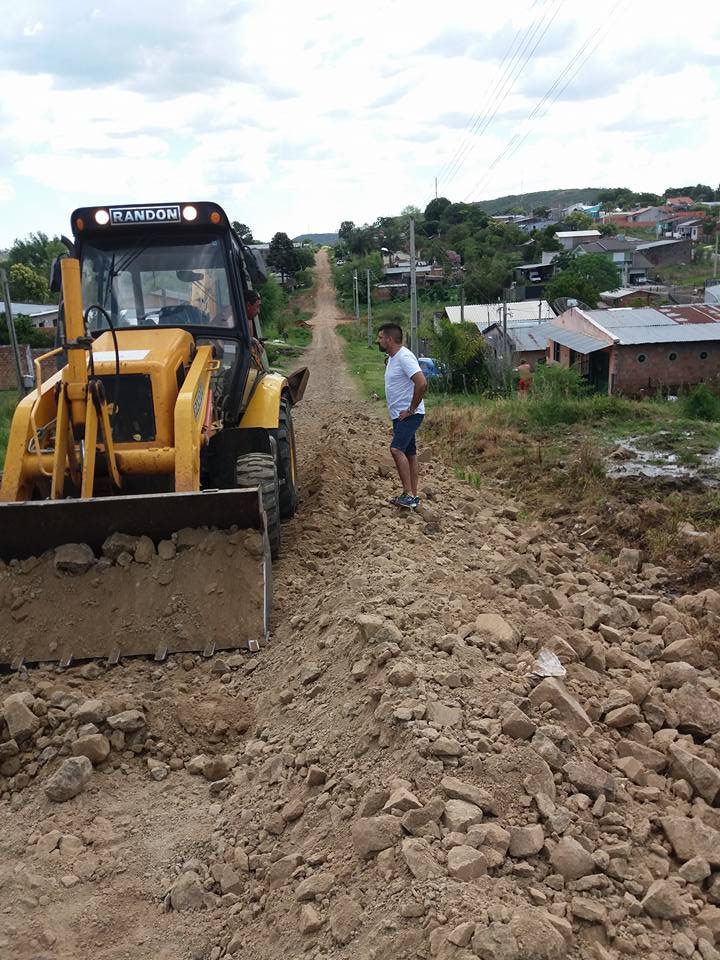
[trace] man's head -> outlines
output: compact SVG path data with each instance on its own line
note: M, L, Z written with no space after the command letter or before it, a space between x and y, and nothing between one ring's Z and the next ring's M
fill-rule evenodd
M380 326L378 333L377 342L380 351L387 353L391 356L401 347L403 336L402 328L397 324L391 323L387 323Z
M261 300L259 294L254 290L250 290L246 297L246 306L249 319L252 320L259 315L261 304Z

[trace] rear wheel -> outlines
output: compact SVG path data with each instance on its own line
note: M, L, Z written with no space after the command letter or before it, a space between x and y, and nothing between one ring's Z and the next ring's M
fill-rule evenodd
M291 405L287 400L283 400L280 406L278 430L277 434L278 448L278 471L280 487L280 515L282 520L291 518L297 510L298 493L297 482L297 460L294 430L291 412Z
M263 505L267 519L268 535L272 559L276 559L280 549L280 499L277 467L271 454L251 453L240 456L236 462L235 479L237 488L258 486L261 490Z

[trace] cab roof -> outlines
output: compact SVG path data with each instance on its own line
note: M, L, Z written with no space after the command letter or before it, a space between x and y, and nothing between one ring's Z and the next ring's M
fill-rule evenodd
M224 210L217 204L205 201L199 202L181 202L94 206L78 208L71 214L71 229L76 240L91 234L96 235L100 234L121 233L127 230L147 232L200 229L204 232L213 231L223 232L230 229L230 222Z

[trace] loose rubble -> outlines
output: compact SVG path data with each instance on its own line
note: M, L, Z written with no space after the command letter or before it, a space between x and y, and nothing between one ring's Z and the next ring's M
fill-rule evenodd
M646 563L631 546L608 564L578 538L569 543L552 521L529 524L501 487L470 488L437 463L424 466L424 514L400 514L383 505L393 482L381 424L359 404L338 420L338 403L353 404L345 381L329 377L297 421L307 460L302 511L287 528L285 557L276 568L277 605L271 643L256 657L229 651L213 658L179 654L161 664L140 660L23 670L0 679L0 809L12 829L0 838L0 883L7 928L0 927L0 956L75 958L80 917L88 936L82 952L100 958L152 955L165 960L278 957L472 960L615 960L622 957L720 959L720 673L717 660L720 593L711 589L676 597L662 568ZM554 653L567 671L564 677L536 677L532 667L542 649ZM316 341L318 370L336 348L321 324ZM154 546L137 541L133 563L155 563ZM129 544L111 544L117 564Z

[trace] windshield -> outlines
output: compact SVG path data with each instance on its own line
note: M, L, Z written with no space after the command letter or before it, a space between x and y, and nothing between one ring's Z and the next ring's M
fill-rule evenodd
M135 243L131 244L84 244L82 252L82 272L83 300L86 309L98 304L107 311L116 327L186 326L207 325L227 328L235 326L223 248L218 238L204 240L194 239L187 242L176 240L172 245ZM88 326L92 333L108 328L107 320L100 311L89 309Z

